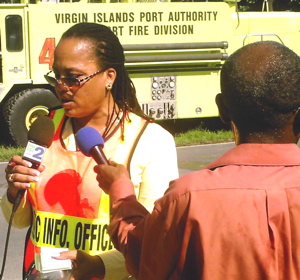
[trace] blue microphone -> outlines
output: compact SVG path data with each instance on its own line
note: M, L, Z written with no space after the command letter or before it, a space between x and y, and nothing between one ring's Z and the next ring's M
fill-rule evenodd
M102 136L95 128L87 126L80 129L75 136L76 141L79 148L83 154L89 157L93 157L97 164L108 164L108 161L106 157L103 152L104 140Z

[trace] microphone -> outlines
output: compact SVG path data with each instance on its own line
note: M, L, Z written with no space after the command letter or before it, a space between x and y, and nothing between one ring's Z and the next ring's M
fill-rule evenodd
M53 120L46 116L40 116L34 121L30 127L28 134L28 142L24 153L22 158L32 163L31 168L37 169L41 163L47 148L51 145L55 130ZM13 210L14 212L17 209L26 190L23 189L18 191L16 199L14 203Z
M80 129L75 136L77 144L82 153L87 156L92 157L97 163L98 164L108 164L108 161L103 151L104 141L102 136L95 128L87 126Z

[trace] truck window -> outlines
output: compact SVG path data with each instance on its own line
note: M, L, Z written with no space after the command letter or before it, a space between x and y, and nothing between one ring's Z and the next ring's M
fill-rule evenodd
M21 16L17 15L9 15L5 17L6 35L6 47L8 51L13 52L22 51L23 49L23 37L22 20Z

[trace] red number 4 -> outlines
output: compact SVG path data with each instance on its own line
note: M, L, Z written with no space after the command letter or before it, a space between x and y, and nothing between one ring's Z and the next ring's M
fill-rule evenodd
M55 38L46 38L42 49L39 56L39 63L42 64L49 64L49 68L51 71L54 58L55 42Z

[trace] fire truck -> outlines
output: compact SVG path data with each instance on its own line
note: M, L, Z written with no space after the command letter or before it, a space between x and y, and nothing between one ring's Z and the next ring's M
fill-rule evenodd
M258 40L271 40L281 42L299 54L300 48L299 40L300 12L270 12L266 7L260 12L239 12L237 0L190 2L173 2L169 0L150 2L143 0L98 0L102 3L89 2L82 0L75 2L56 2L59 0L45 0L34 2L25 2L37 0L10 0L21 3L0 3L0 110L1 140L5 138L12 144L25 145L27 141L27 132L33 121L40 116L48 113L48 109L59 104L53 89L45 82L44 75L52 68L54 50L63 32L73 25L80 22L93 22L109 26L118 37L124 48L126 59L126 65L137 91L138 99L144 112L157 120L217 117L218 113L215 103L215 96L220 91L219 76L222 65L229 55L242 46Z

